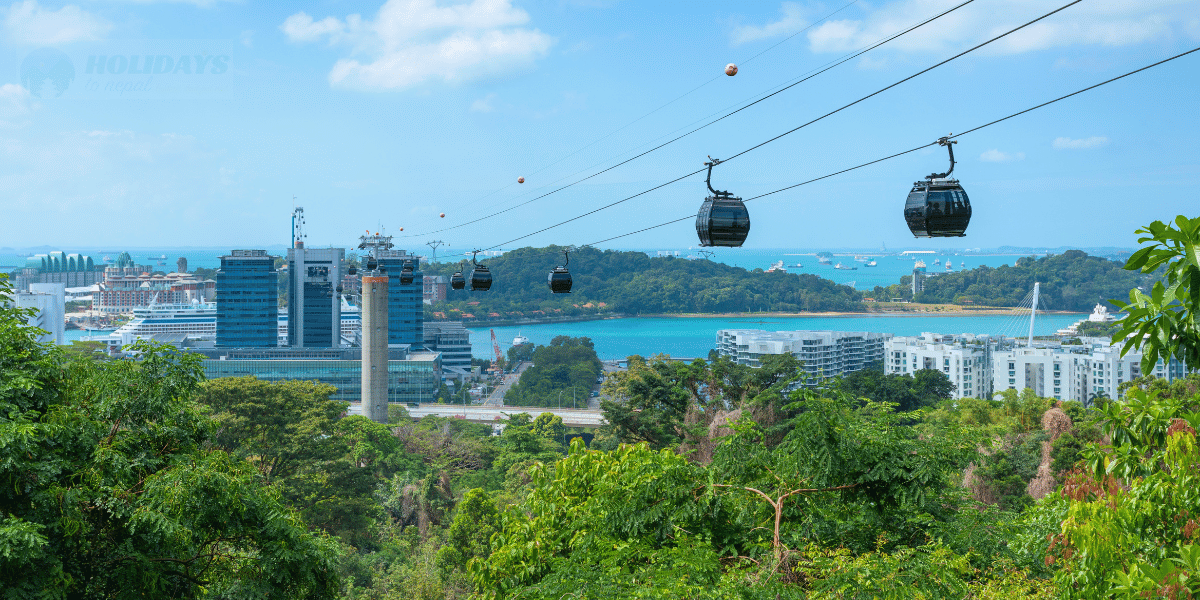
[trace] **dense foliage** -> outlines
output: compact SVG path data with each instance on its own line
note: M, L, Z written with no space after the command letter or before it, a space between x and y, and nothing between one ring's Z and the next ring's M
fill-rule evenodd
M278 489L265 485L250 463L210 446L215 425L192 399L202 375L197 359L144 344L135 347L142 359L115 361L68 360L55 347L36 343L35 330L23 325L24 313L0 303L0 583L5 598L124 598L167 597L310 598L333 597L336 590L336 545L325 537L307 532L301 518L284 504ZM8 294L7 282L0 277L0 299Z
M586 337L575 338L567 336L555 336L547 346L538 345L532 352L532 366L523 373L519 381L506 392L504 399L505 404L513 406L547 406L570 407L581 404L585 407L598 378L603 371L602 363L598 358L591 340Z
M1130 290L1142 286L1149 286L1155 279L1125 270L1120 262L1090 255L1078 250L1070 250L1060 254L1037 258L1027 257L1019 259L1015 265L995 268L984 266L964 271L941 273L925 279L923 292L913 298L911 292L911 276L905 276L899 285L874 288L874 298L902 298L922 303L948 303L1006 307L1019 306L1033 288L1035 281L1040 283L1040 307L1054 310L1090 312L1096 304L1127 296Z
M1166 272L1165 281L1156 283L1148 295L1137 288L1129 290L1129 303L1118 302L1118 306L1128 314L1118 322L1123 328L1113 336L1114 341L1125 340L1122 355L1134 349L1142 350L1142 370L1148 373L1159 360L1176 359L1192 370L1200 369L1200 324L1197 320L1200 313L1200 217L1190 219L1180 214L1172 225L1157 221L1135 232L1145 236L1138 239L1141 244L1150 244L1131 255L1125 269L1150 273L1162 268Z
M862 311L861 295L853 289L810 274L766 273L759 269L751 271L706 260L689 260L670 257L651 258L642 252L605 250L585 247L572 252L569 265L575 285L572 294L552 295L546 286L547 273L562 262L561 247L521 248L481 262L490 268L494 281L488 294L450 290L446 302L430 306L428 317L444 316L455 321L465 313L478 318L498 318L587 315L610 313L636 314L774 311ZM424 267L425 275L450 275L460 267L454 263L440 263Z

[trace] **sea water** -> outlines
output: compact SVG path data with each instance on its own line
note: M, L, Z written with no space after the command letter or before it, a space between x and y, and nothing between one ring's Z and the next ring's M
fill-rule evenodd
M1022 337L1028 334L1029 315L897 315L815 316L685 317L640 317L577 322L495 327L469 327L473 356L491 359L494 355L490 332L493 328L502 351L507 352L516 336L523 335L535 344L548 345L555 336L588 337L593 341L598 355L602 360L622 359L634 354L646 356L662 352L677 357L705 357L714 349L717 331L723 329L757 329L770 331L820 330L880 332L901 336L918 335L925 332L948 334L968 333ZM1037 314L1034 323L1034 335L1047 335L1085 318L1086 314Z

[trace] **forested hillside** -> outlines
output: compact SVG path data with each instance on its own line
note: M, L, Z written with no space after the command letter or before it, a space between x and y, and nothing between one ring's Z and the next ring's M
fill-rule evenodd
M564 260L560 247L516 249L501 256L479 261L488 266L493 276L492 289L485 294L451 290L446 302L433 305L430 314L439 312L452 319L464 312L481 319L493 313L499 316L540 316L534 310L550 316L614 312L632 315L662 313L777 311L862 311L861 294L849 287L815 276L753 271L704 260L688 260L668 257L652 258L641 252L602 250L586 247L571 253L569 266L575 286L571 294L552 295L547 286L547 274ZM450 275L458 268L456 264L436 264L424 267L426 275Z
M1007 307L1020 305L1033 288L1034 282L1040 282L1040 307L1053 310L1088 312L1100 301L1113 310L1110 299L1127 299L1130 289L1142 286L1148 289L1156 279L1150 276L1123 269L1123 263L1089 255L1082 251L1072 250L1059 254L1035 259L1031 257L1020 258L1015 265L995 268L984 266L964 271L942 273L926 278L924 292L911 298L911 276L903 277L900 284L886 287L875 287L874 294L877 299L899 297L923 303L949 303Z

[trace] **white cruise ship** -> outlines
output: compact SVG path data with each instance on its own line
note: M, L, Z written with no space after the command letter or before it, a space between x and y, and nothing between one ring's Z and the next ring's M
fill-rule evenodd
M104 335L84 337L82 341L102 341L111 346L121 346L132 343L138 339L148 339L156 335L169 334L182 334L193 340L215 341L216 323L216 303L194 303L190 304L153 304L147 307L134 309L132 320L116 330ZM343 301L341 309L341 335L344 342L356 343L361 334L361 309ZM287 346L288 318L285 311L278 316L278 338L280 346Z

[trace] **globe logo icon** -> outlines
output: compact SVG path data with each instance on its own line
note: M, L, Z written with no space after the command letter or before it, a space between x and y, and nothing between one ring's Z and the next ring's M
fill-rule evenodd
M29 53L22 61L20 75L22 85L35 97L60 97L75 78L75 69L69 57L61 51L53 48L42 48Z

